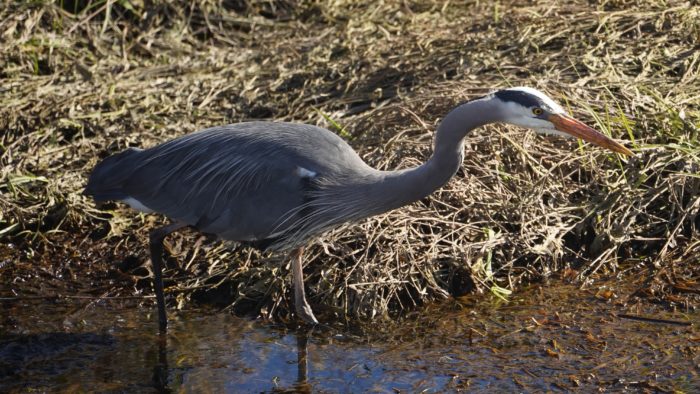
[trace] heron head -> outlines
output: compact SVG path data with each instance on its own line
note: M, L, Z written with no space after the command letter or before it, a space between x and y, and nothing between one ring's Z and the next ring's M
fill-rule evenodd
M566 114L563 108L542 92L532 88L524 87L515 87L495 92L492 97L499 105L501 120L507 123L531 129L544 134L553 134L571 137L579 138L610 150L630 156L634 155L629 149L592 128Z

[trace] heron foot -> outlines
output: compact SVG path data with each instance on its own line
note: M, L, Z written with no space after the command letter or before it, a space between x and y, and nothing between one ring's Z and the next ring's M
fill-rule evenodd
M304 321L309 324L314 325L320 324L317 319L316 319L310 306L305 300L303 303L296 303L295 307L297 315Z

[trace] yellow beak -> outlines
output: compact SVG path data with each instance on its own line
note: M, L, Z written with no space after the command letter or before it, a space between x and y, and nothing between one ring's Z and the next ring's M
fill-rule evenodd
M548 118L549 121L554 124L556 129L560 131L602 147L629 156L633 156L634 154L631 150L594 129L575 119L563 114L551 114Z

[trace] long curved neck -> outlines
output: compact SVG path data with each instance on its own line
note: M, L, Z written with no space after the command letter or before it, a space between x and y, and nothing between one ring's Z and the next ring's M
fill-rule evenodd
M433 154L424 164L414 168L396 171L382 171L382 179L372 187L374 200L377 206L377 211L385 212L424 198L447 183L458 170L463 158L463 140L470 131L476 128L496 121L498 115L497 110L492 101L488 99L480 99L462 104L449 112L439 125L436 133Z

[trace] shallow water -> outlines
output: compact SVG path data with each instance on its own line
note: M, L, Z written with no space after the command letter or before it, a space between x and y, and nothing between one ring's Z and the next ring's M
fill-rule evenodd
M2 302L3 318L0 328L0 391L127 391L268 392L273 391L370 392L419 391L560 391L597 389L700 392L700 314L696 312L668 312L647 304L631 304L618 299L615 290L583 291L571 285L556 284L548 286L535 286L512 297L508 303L488 298L466 298L428 307L402 323L358 329L351 333L338 328L321 327L308 332L235 317L225 312L189 311L171 312L170 330L165 338L158 335L154 312L149 308L138 308L123 301L80 302L76 301L14 300ZM672 320L653 323L618 317L622 313Z

